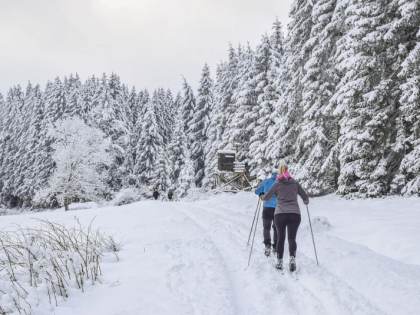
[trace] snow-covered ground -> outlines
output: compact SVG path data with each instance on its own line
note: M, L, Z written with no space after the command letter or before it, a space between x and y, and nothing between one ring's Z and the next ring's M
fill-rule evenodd
M118 207L79 209L66 212L62 210L0 217L0 228L9 227L12 223L33 226L38 223L30 218L43 218L68 225L73 224L75 215L86 225L96 216L93 226L110 233L116 232L116 238L121 240L120 262L108 256L102 263L103 283L87 287L84 293L74 290L66 302L59 300L59 306L51 308L41 304L32 314L46 314L47 310L57 315L84 314L154 314L322 314L420 314L420 198L393 198L370 200L344 200L334 196L311 199L310 208L320 267L316 266L306 209L302 204L302 223L298 233L298 282L287 272L283 275L274 268L275 259L263 256L262 239L262 224L259 220L251 266L246 270L250 247L246 245L258 197L248 192L235 195L220 195L194 202L167 202L145 201Z

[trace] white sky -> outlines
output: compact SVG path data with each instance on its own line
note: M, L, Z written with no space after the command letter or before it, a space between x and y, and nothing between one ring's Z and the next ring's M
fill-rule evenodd
M0 92L4 97L11 86L19 84L25 89L28 81L41 84L43 90L47 81L52 80L57 76L61 77L78 72L83 82L91 75L101 76L103 72L110 74L114 72L120 76L122 82L140 89L146 87L151 91L158 87L171 88L174 94L181 89L182 74L196 90L205 61L209 64L212 76L215 76L216 64L221 60L226 60L229 41L236 48L239 43L246 44L248 40L253 48L259 43L263 33L270 32L277 15L286 30L289 9L293 0L0 0Z

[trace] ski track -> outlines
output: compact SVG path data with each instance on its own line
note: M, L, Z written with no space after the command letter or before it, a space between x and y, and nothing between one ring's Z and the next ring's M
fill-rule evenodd
M401 267L402 263L383 257L359 245L354 244L320 233L315 235L327 250L321 250L318 254L322 265L318 268L314 259L307 256L308 252L313 257L313 247L308 228L303 225L298 238L298 282L286 269L283 275L274 269L275 261L273 257L267 258L263 255L262 242L262 225L259 221L250 267L245 271L250 248L244 245L249 236L250 224L250 216L230 210L226 207L215 205L211 208L195 204L179 203L171 206L189 217L218 249L218 257L222 258L235 295L235 314L266 314L268 310L277 310L291 314L395 314L401 311L401 300L391 299L384 308L380 306L389 294L394 294L393 286L401 287L403 291L398 297L407 300L406 308L415 312L414 307L419 304L416 295L419 291L417 281L408 279L420 279L420 277L408 277L412 273L420 275L418 267L414 266L404 275L393 273L390 278L379 279L374 273L368 277L359 264L348 260L349 247L359 251L362 250L367 264L383 259L387 265L391 260L394 265ZM374 283L383 289L385 287L385 293L376 295L369 290L373 287L367 282ZM364 275L366 279L367 289L358 282ZM285 263L288 258L286 243L285 252ZM340 260L344 260L344 268L340 264ZM356 277L358 281L352 281L352 276ZM390 308L396 312L387 313ZM367 272L373 267L367 266Z
M166 272L167 285L173 294L178 297L189 305L191 310L187 314L237 314L237 312L232 295L228 273L223 263L223 259L214 243L208 238L202 232L194 222L184 215L190 232L194 232L199 237L195 240L183 241L185 240L178 240L172 243L171 246L166 245L166 251L171 254L172 258L171 263L176 263Z

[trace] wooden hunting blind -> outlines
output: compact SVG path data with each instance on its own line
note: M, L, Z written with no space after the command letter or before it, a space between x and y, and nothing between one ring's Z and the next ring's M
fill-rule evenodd
M219 150L218 153L218 170L223 172L233 172L234 170L234 166L236 151L230 150Z
M218 170L214 174L214 187L218 190L222 190L226 192L237 192L251 189L251 184L249 180L249 174L247 171L245 162L236 162L236 151L230 150L220 150L217 152L218 162Z

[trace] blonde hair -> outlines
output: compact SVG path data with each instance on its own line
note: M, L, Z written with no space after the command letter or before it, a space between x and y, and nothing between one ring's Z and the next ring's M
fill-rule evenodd
M287 164L283 162L280 166L279 170L278 175L283 174L287 171Z

